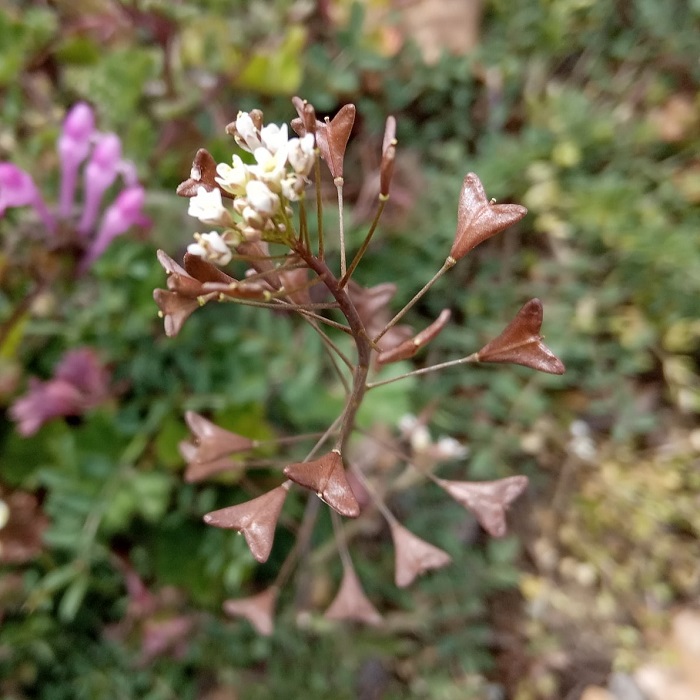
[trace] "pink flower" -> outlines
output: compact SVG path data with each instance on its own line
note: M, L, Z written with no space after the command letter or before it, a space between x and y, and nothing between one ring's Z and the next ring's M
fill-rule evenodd
M138 184L135 166L122 158L121 140L113 133L100 133L95 128L95 117L91 106L81 102L75 105L67 114L57 144L61 172L58 211L62 233L74 236L65 240L66 248L73 247L83 251L79 270L84 271L103 253L114 238L135 225L146 227L151 221L142 213L146 191ZM42 220L48 233L53 234L58 230L57 222L47 208L30 174L10 163L0 163L0 218L8 207L32 207ZM105 194L115 182L120 175L123 188L111 206L107 207L100 219ZM77 207L75 201L78 180L82 167L84 176L83 201Z
M97 233L90 245L81 263L81 270L87 269L96 259L102 255L114 238L124 233L134 225L146 226L150 224L150 220L145 215L142 210L145 199L145 191L143 187L137 185L123 190L111 206L106 210Z
M89 348L80 348L67 352L57 367L53 379L43 382L32 377L28 391L14 402L10 409L10 415L18 425L18 431L26 437L36 433L43 424L57 417L81 415L88 409L104 401L108 395L109 374L99 361L94 351Z
M117 177L121 159L121 141L115 134L109 133L100 137L95 146L90 161L85 169L84 178L84 184L85 200L81 219L78 227L81 233L85 234L92 229L97 219L104 192L113 184Z
M79 102L68 113L64 121L63 128L58 140L57 145L61 167L61 189L59 210L62 218L71 217L79 168L88 155L95 131L95 120L92 108L84 102Z
M55 221L49 212L32 178L28 173L11 163L4 162L0 164L0 217L4 215L6 209L10 208L30 206L34 209L43 221L47 229L54 233L56 226Z

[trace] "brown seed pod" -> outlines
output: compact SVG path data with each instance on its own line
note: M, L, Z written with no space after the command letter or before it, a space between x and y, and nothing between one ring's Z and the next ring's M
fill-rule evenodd
M252 500L239 504L208 513L203 518L205 523L215 527L237 530L243 534L251 552L257 561L261 563L267 561L272 548L276 526L282 507L288 491L288 484L284 484Z
M458 219L454 243L450 252L450 256L455 262L463 257L474 248L485 240L523 218L527 213L527 209L521 205L513 204L496 204L487 199L482 183L476 174L468 173L464 180L458 204Z
M360 508L356 498L348 482L340 452L334 450L313 461L294 463L286 466L283 474L296 483L315 492L326 503L340 514L349 517L357 517L360 513Z
M498 337L486 344L476 355L476 359L481 362L513 363L529 367L542 372L560 375L565 372L565 366L542 341L540 331L543 319L543 307L541 301L535 298L526 303L511 322Z

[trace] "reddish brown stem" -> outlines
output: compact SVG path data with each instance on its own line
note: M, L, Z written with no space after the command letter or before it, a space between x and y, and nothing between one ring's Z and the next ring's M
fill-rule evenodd
M344 413L336 447L342 455L353 428L356 415L367 388L367 378L370 366L371 344L362 321L346 290L324 261L310 253L307 249L300 246L294 250L318 276L322 283L326 286L337 302L340 310L345 317L356 345L358 360L353 372L353 382Z

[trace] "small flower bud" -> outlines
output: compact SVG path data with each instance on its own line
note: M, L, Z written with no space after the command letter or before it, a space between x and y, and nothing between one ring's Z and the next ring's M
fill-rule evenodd
M261 147L262 145L257 128L250 113L244 112L239 112L233 125L229 125L227 129L233 126L233 134L236 141L240 147L252 153L257 148Z
M215 231L208 232L210 233L195 234L196 243L189 245L187 251L192 255L204 258L219 265L226 265L232 260L232 252L228 245L219 233Z
M272 192L265 183L257 181L250 181L246 187L246 197L250 206L257 212L265 217L272 217L279 211L280 205L280 200L278 196Z
M308 133L301 138L295 138L290 140L288 146L288 159L290 164L296 173L304 176L308 176L312 169L315 161L315 143L313 134Z

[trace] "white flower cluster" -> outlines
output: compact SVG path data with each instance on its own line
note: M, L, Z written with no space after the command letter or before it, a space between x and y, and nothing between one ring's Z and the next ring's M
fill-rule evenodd
M459 459L467 457L469 453L469 448L451 437L442 436L435 442L424 422L412 414L406 414L400 418L398 426L403 438L409 441L412 450L415 455L427 455L436 461Z
M207 191L204 187L199 187L196 196L191 198L188 213L207 225L222 226L227 228L223 235L214 231L196 235L197 242L187 247L189 252L219 264L225 264L231 260L231 248L243 241L276 240L286 231L283 215L292 214L286 204L300 200L316 158L313 134L307 134L301 138L289 138L287 125L255 125L262 120L240 111L235 122L229 126L238 145L253 155L255 164L247 164L237 155L233 155L232 165L221 163L217 165L215 180L223 191L233 196L233 213L224 207L220 190Z

